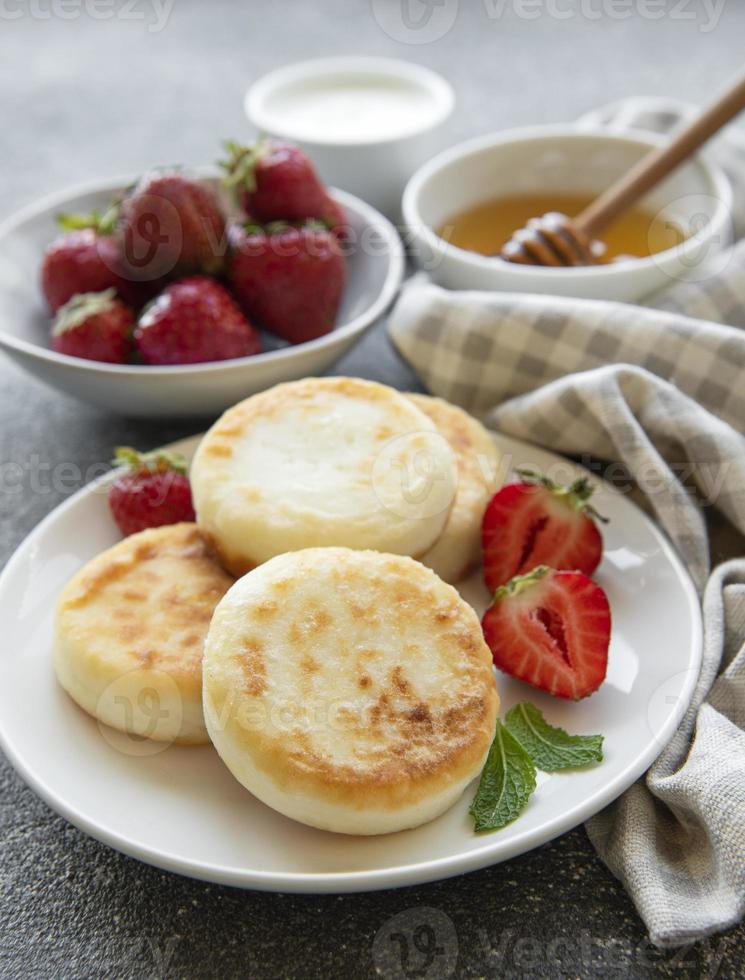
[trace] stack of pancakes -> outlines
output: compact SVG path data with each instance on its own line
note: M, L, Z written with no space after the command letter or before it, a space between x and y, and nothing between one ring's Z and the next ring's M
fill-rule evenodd
M241 784L274 809L312 826L345 833L376 834L417 826L447 809L480 771L493 735L498 701L488 652L476 614L452 586L478 564L481 514L497 486L498 453L487 431L466 413L438 399L400 393L376 383L349 378L323 378L283 384L245 400L224 414L203 438L192 463L191 481L198 524L173 525L135 534L88 563L65 588L58 605L55 663L60 683L84 709L108 725L156 740L190 743L210 741Z

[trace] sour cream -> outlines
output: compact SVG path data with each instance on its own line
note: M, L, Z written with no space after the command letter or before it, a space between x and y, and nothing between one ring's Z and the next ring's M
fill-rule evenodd
M272 116L274 128L283 130L301 140L346 143L361 143L397 139L430 126L441 115L441 105L431 91L413 79L372 74L343 74L318 78L281 87L269 95L264 104L264 111Z
M417 167L442 147L441 128L453 110L454 98L451 87L441 76L419 65L394 59L359 57L340 57L314 60L287 66L260 78L247 92L245 106L249 119L259 132L297 142L310 153L327 182L351 191L388 212L397 205L403 185Z

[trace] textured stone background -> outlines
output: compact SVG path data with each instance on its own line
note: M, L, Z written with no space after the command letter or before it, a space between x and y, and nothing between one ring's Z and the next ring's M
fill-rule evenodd
M246 132L241 102L247 83L276 64L310 56L352 51L405 57L428 64L451 78L459 99L451 139L514 125L567 120L603 101L637 93L673 94L702 101L738 69L742 58L745 5L735 0L709 2L622 0L490 0L444 0L435 15L456 20L440 40L425 44L402 43L387 35L374 19L374 10L397 16L398 0L176 1L163 30L148 30L157 20L150 0L113 1L114 18L97 20L92 0L5 0L0 5L0 104L2 108L0 217L46 193L93 176L135 172L153 163L203 163L214 159L219 138ZM662 954L646 946L644 929L622 889L595 857L582 828L518 859L485 871L426 887L358 896L299 897L242 892L163 873L109 850L66 824L37 799L2 761L0 768L0 977L338 977L405 976L400 964L380 957L391 929L431 922L444 950L426 976L443 977L456 952L455 976L543 977L630 976L743 977L744 928L682 952ZM148 423L115 418L54 394L21 375L4 360L0 362L1 460L27 461L36 452L42 465L71 461L83 468L109 459L112 444L125 442L147 447L199 430L204 422ZM5 560L26 534L64 495L42 486L22 498L0 494L0 559ZM378 327L336 369L403 386L415 384ZM403 924L389 919L407 911Z

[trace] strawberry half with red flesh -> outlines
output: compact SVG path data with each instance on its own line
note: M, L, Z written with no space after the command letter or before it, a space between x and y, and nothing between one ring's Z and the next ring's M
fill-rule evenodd
M508 484L498 491L487 506L482 523L482 544L485 583L491 593L517 575L524 574L536 566L544 564L556 569L577 570L589 575L593 573L602 558L602 537L595 521L602 520L589 502L594 489L585 478L578 479L570 487L563 487L538 474L528 471L519 471L525 482Z
M216 194L202 182L179 171L154 171L144 175L122 201L117 229L122 256L124 274L132 281L150 282L167 277L173 279L193 274L218 275L222 269L225 250L225 220Z
M342 210L329 196L308 156L297 145L277 140L262 140L252 145L245 146L232 142L225 143L229 158L220 164L226 172L225 185L235 193L239 203L252 222L267 224L274 221L301 222L311 219L320 221L333 230L341 229L345 220Z
M132 351L132 332L134 325L134 315L131 309L117 299L115 289L111 288L102 292L76 294L58 310L52 329L52 347L59 353L85 359L111 363L126 363Z
M163 365L201 363L248 356L258 353L262 347L260 337L227 290L216 281L205 277L196 276L170 284L140 315L134 333L135 347L145 363Z
M556 571L545 566L540 566L526 575L516 577L496 591L492 604L484 615L482 622L485 640L492 652L494 663L499 669L552 695L573 700L584 698L597 690L606 676L611 623L609 603L604 590L584 574L574 571Z
M126 466L126 471L119 476L110 487L108 499L112 515L122 534L126 536L149 528L186 521L191 522L195 520L195 516L185 460L178 454L165 451L141 453L130 447L118 447L115 451L114 466Z
M346 266L337 238L326 229L314 223L297 227L281 224L264 227L256 226L233 226L229 232L230 250L227 269L228 284L247 315L267 329L294 344L317 338L332 330L346 281Z

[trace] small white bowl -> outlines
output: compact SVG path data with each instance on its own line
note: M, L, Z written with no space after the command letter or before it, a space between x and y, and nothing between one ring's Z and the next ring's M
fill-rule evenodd
M680 277L694 275L696 268L725 247L732 239L731 219L732 189L723 172L699 157L679 168L644 199L644 206L663 222L669 222L691 233L683 243L649 257L590 267L557 269L518 265L467 251L448 243L435 232L460 212L485 201L513 194L556 192L598 194L663 139L640 131L629 135L556 126L517 129L474 139L445 151L425 165L410 179L403 196L403 214L418 262L439 283L447 288L539 293L634 302Z
M322 373L351 346L360 335L384 313L397 294L404 272L403 246L394 227L380 213L351 195L332 189L332 196L345 210L350 230L350 246L347 251L347 283L334 330L323 337L295 346L286 346L249 357L207 363L165 367L109 364L60 355L49 347L50 317L38 284L43 250L59 232L54 219L60 211L85 212L105 207L115 195L132 183L131 178L102 180L49 196L19 212L0 225L0 349L35 377L74 397L123 415L168 417L216 415L240 399L279 382ZM199 170L206 180L214 180L213 170Z
M356 56L317 59L289 65L263 76L250 87L245 98L245 112L260 133L297 142L312 158L325 182L358 195L388 215L398 217L402 190L413 172L443 146L443 125L454 108L453 90L441 76L417 64L394 59Z

